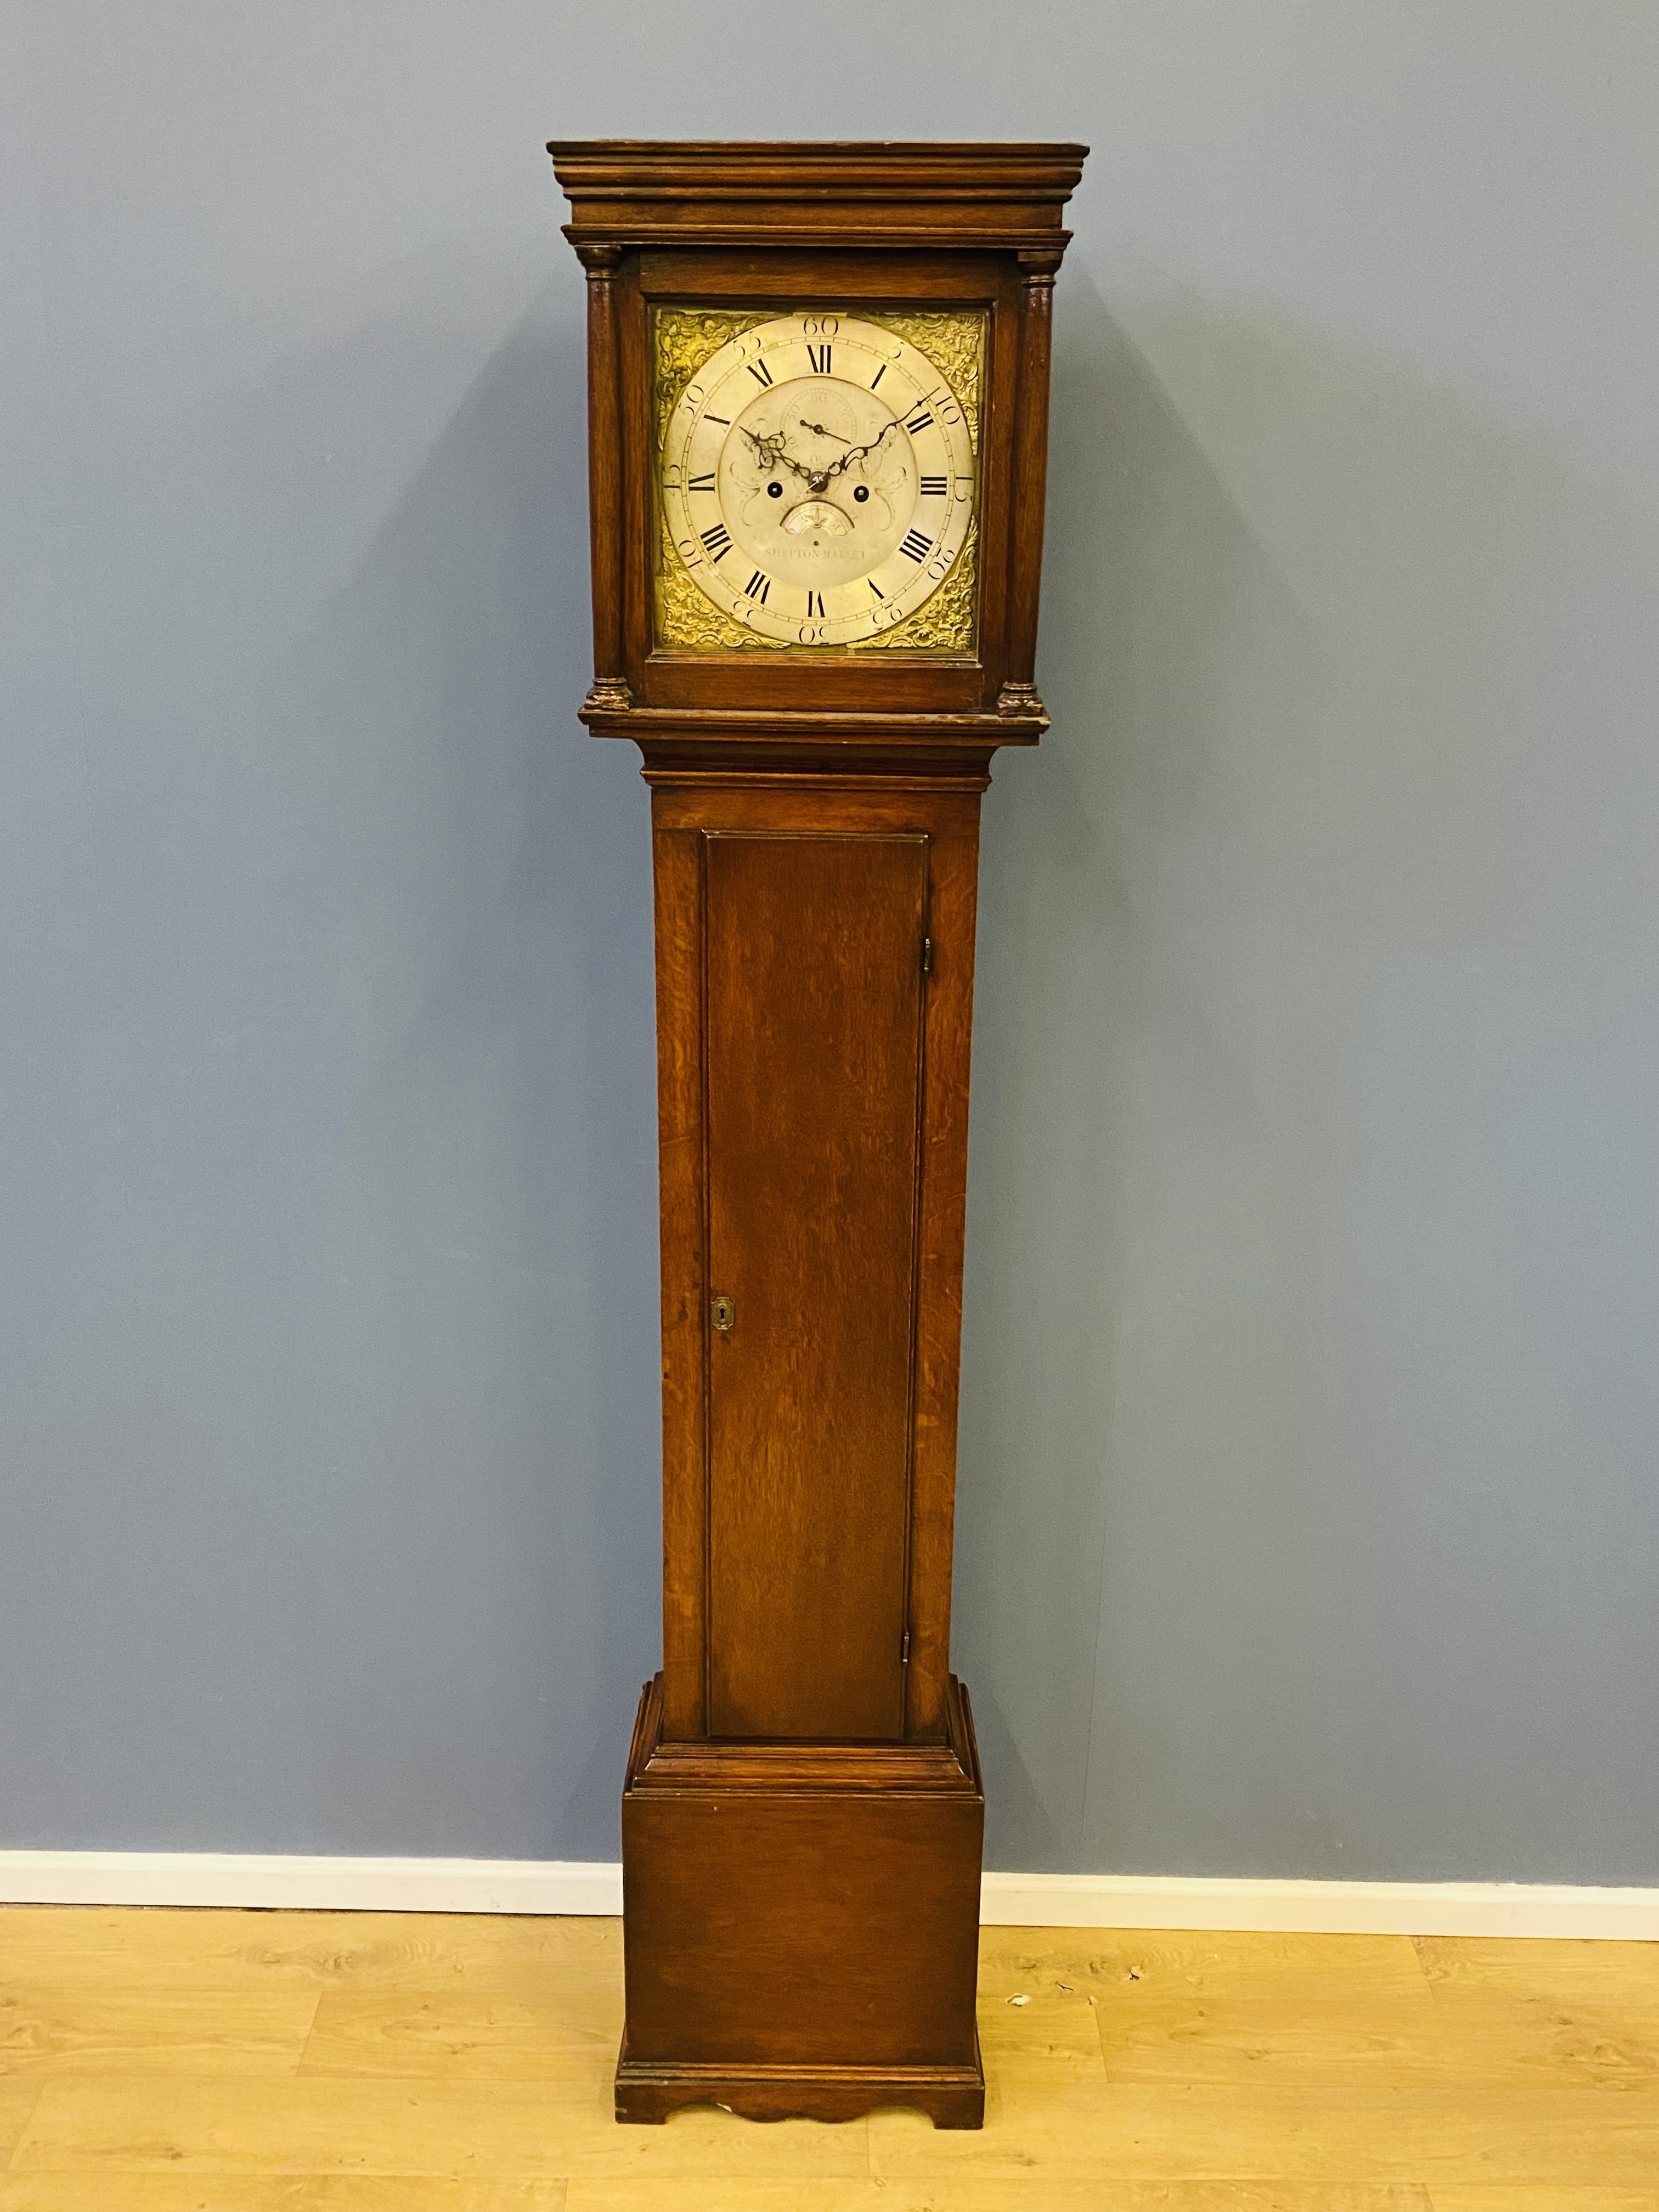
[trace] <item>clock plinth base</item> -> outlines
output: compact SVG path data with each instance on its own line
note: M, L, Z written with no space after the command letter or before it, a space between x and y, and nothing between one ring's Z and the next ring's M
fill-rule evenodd
M951 2069L753 2069L746 2070L653 2065L632 2060L624 2042L616 2075L616 2116L621 2123L660 2124L677 2111L695 2105L714 2106L746 2119L765 2122L801 2117L830 2123L854 2119L884 2107L902 2106L921 2111L940 2129L973 2130L983 2127L985 2087L977 2052L971 2066Z
M683 2106L708 2102L752 2118L848 2119L884 2105L911 2105L947 2128L982 2124L984 2085L974 2019L984 1801L966 1693L951 1680L947 1741L939 1744L662 1741L660 1677L643 1694L623 1803L627 2029L617 2075L617 2115L621 2121L659 2122Z
M911 2066L882 2072L867 2065L814 2070L800 2065L728 2071L715 2066L651 2066L629 2057L625 2041L617 2064L617 2119L657 2127L690 2104L713 2104L742 2119L857 2119L896 2103L925 2113L938 2129L984 2127L984 2076L976 2052L970 2066Z

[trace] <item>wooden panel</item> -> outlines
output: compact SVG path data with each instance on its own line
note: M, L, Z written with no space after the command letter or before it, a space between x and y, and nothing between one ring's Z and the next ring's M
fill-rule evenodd
M637 2065L802 2068L823 2076L842 2069L977 2068L975 2017L979 1873L984 1802L975 1766L971 1791L897 1784L868 1793L787 1794L767 1785L654 1791L629 1787L623 1800L629 2058Z
M908 1621L912 1638L907 1678L907 1735L933 1741L945 1735L950 1637L977 870L979 801L976 797L935 803L928 926L933 948L927 1002L926 1087L918 1266L917 1335L911 1499Z
M711 836L705 858L709 1295L733 1300L735 1325L709 1335L709 1730L715 1735L875 1739L900 1735L912 1368L927 842L921 836Z
M705 1340L707 1304L704 1192L702 928L703 838L696 831L665 824L660 799L653 793L662 1366L664 1570L663 1613L665 1731L671 1737L700 1737L705 1730L706 1489Z
M769 656L763 687L756 681L757 653L699 654L664 652L645 655L646 628L637 628L641 650L630 665L633 686L641 702L653 707L714 714L726 708L750 708L760 702L781 711L849 711L971 714L996 697L994 674L976 659L908 660L898 653L854 654L839 659ZM638 566L632 582L636 602L650 589L648 574ZM981 576L981 605L992 579Z
M953 780L942 791L933 780L910 782L861 773L855 768L840 772L779 769L765 775L720 771L673 776L655 791L656 820L662 829L699 829L712 834L793 835L931 835L964 805L976 815L984 775L960 780L972 787L963 793Z
M942 781L896 784L857 776L796 773L762 783L692 772L684 781L653 775L658 845L659 1039L662 1129L666 1572L664 1734L671 1739L701 1733L702 1681L685 1686L690 1652L698 1652L704 1582L701 1304L678 1290L702 1268L701 1154L695 1160L684 1138L701 1070L701 1002L694 975L702 908L696 863L703 831L786 836L823 829L846 834L926 836L929 842L928 930L933 943L933 970L927 983L915 1373L913 1405L908 1624L912 1638L905 1735L939 1741L945 1735L957 1393L979 795Z
M957 253L938 249L918 254L893 252L798 252L774 246L761 256L751 252L702 251L678 246L664 251L646 250L639 256L639 283L643 295L653 300L705 298L712 301L792 299L815 289L839 300L886 303L896 299L924 304L988 304L1018 295L1018 281L1006 254Z

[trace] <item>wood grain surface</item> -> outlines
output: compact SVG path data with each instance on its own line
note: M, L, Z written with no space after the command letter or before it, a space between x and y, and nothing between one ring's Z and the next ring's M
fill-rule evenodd
M851 1739L898 1738L903 1729L902 1681L927 847L921 835L726 835L708 839L706 946L709 1292L730 1297L735 1318L709 1345L709 1717L714 1735Z
M586 141L550 149L572 209L567 234L589 276L590 501L595 671L586 711L595 729L623 735L641 709L681 708L714 724L745 710L788 708L811 719L847 712L922 718L947 710L980 720L986 752L998 744L997 725L1042 719L1032 678L1042 537L1051 289L1069 236L1061 218L1087 149L1077 146L713 145ZM980 447L979 562L975 645L971 653L683 651L654 647L652 362L647 319L653 302L704 300L855 308L859 303L972 307L988 315Z
M1659 2204L1659 1945L989 1929L981 1936L979 2021L990 2100L983 2133L949 2134L899 2111L839 2125L748 2123L701 2108L657 2128L618 2129L611 2118L611 2072L623 2011L620 1923L581 1920L22 1907L0 1911L0 2212L1655 2212Z
M947 1745L662 1744L660 1677L643 1691L623 1802L627 2021L617 2079L617 2118L658 2124L679 2109L713 2103L751 2119L849 2120L897 2103L921 2111L940 2127L978 2127L984 2113L984 2086L975 2032L976 1938L984 1805L970 1711L960 1684L951 1682Z
M672 2018L690 2091L702 2096L710 2023L765 2020L766 2041L719 2090L738 2109L839 2120L902 2086L890 2051L927 2045L933 2087L917 2100L942 2124L969 2125L983 2103L969 2002L978 1889L963 1855L983 1817L947 1792L927 1816L936 1861L895 1857L870 1928L871 1897L889 1747L916 1752L915 1797L950 1730L949 1634L978 803L1000 745L1035 743L1048 722L1033 678L1043 516L1052 287L1068 239L1062 216L1087 149L1073 144L577 141L550 147L588 284L589 459L594 671L581 717L596 734L637 740L653 792L657 953L664 1445L664 1668L647 1702L668 1743L864 1744L876 1763L836 1814L821 1797L806 1812L822 1911L775 1911L769 1856L784 1844L758 1790L710 1807L708 1831L677 1837L667 1791L630 1793L623 1826L633 2079L618 2078L618 2116L660 2120L672 2067L659 2036ZM896 631L881 653L823 647L810 621L798 641L659 643L656 604L663 408L652 318L737 307L743 312L966 311L984 336L974 440L973 620L933 647ZM731 1956L713 1876L727 1860L769 1903L767 1997L755 1976L696 1983ZM906 1882L933 1914L953 1900L935 1954L877 1963ZM400 2033L412 2051L462 2033L440 2015L406 2017ZM639 1911L672 1893L686 1924L651 1908L659 1958L645 1972ZM848 2043L855 1990L880 2057L860 2072ZM830 1910L821 1869L843 1859L860 1869ZM823 1931L859 1923L838 1964ZM689 1886L669 1880L684 1845L697 1863ZM814 2039L822 2096L804 2095ZM940 1992L933 2028L921 1991Z
M945 1738L980 776L896 781L795 772L755 781L672 768L652 769L656 900L664 1394L664 1734L941 1741ZM734 1326L711 1329L710 1299L733 1297Z

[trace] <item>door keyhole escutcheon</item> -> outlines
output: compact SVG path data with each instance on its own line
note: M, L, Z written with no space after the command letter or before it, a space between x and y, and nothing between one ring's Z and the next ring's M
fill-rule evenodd
M711 1299L711 1316L712 1325L715 1331L722 1333L729 1332L734 1325L735 1308L733 1300L729 1297L717 1294Z

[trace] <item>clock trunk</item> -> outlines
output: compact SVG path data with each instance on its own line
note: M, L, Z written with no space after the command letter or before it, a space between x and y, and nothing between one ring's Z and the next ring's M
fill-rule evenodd
M715 1735L877 1741L902 1735L922 1039L927 845L922 835L706 835L704 844L708 1261L709 1732Z

